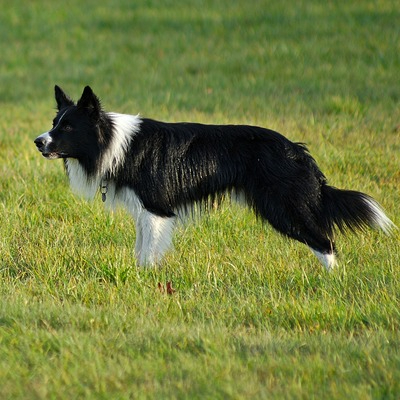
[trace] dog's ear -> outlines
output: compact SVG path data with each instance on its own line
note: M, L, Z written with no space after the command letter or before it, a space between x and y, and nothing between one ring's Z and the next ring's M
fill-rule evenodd
M101 104L99 98L93 93L92 89L88 86L86 86L83 91L82 95L77 104L77 107L85 109L89 112L92 117L98 117L101 111Z
M55 85L55 97L57 104L57 106L58 110L62 110L61 109L69 106L74 105L74 103L70 98L59 86Z

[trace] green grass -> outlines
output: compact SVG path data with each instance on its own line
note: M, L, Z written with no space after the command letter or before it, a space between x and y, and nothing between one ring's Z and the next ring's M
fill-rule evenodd
M341 265L328 275L305 246L284 239L267 226L262 226L251 213L236 207L223 207L197 224L179 229L163 269L148 270L136 268L133 253L135 227L123 210L107 215L99 198L91 205L71 194L61 163L45 161L35 150L32 140L49 127L54 114L53 86L57 83L76 99L88 83L103 100L105 109L172 121L187 120L212 123L251 123L276 129L295 141L305 141L332 185L365 191L381 202L394 222L400 226L400 88L397 81L400 68L399 11L396 1L303 2L233 1L73 1L63 4L52 1L18 2L1 1L0 126L0 393L6 399L83 398L103 399L152 398L245 399L249 398L306 399L398 399L400 391L400 267L399 230L390 238L374 231L337 239ZM157 284L171 282L176 292L171 296L160 292Z

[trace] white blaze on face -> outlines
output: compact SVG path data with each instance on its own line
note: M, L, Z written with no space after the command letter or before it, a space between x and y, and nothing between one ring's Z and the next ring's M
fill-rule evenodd
M62 114L62 115L57 123L51 130L51 131L57 128L65 115L67 113L68 109Z
M52 142L52 138L49 132L46 132L37 137L37 141L38 140L40 139L44 144L46 146Z

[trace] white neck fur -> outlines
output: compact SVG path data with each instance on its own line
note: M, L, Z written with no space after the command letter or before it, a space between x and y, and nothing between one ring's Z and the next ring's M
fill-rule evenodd
M139 130L141 121L139 116L115 113L107 113L113 124L113 137L109 146L101 157L100 168L94 176L88 176L86 172L82 167L78 160L70 158L66 159L66 165L71 187L74 192L83 196L88 199L93 199L96 194L102 179L107 175L112 177L112 175L119 166L123 163L132 138Z

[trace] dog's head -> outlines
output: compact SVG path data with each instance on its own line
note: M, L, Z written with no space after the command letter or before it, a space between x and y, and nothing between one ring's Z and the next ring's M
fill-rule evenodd
M52 129L37 137L34 142L43 156L49 159L66 158L79 158L84 157L93 146L94 143L98 143L99 127L99 123L102 113L100 101L89 86L86 86L79 101L75 104L70 98L57 84L55 87L55 96L58 111L56 116L53 121L53 125Z

